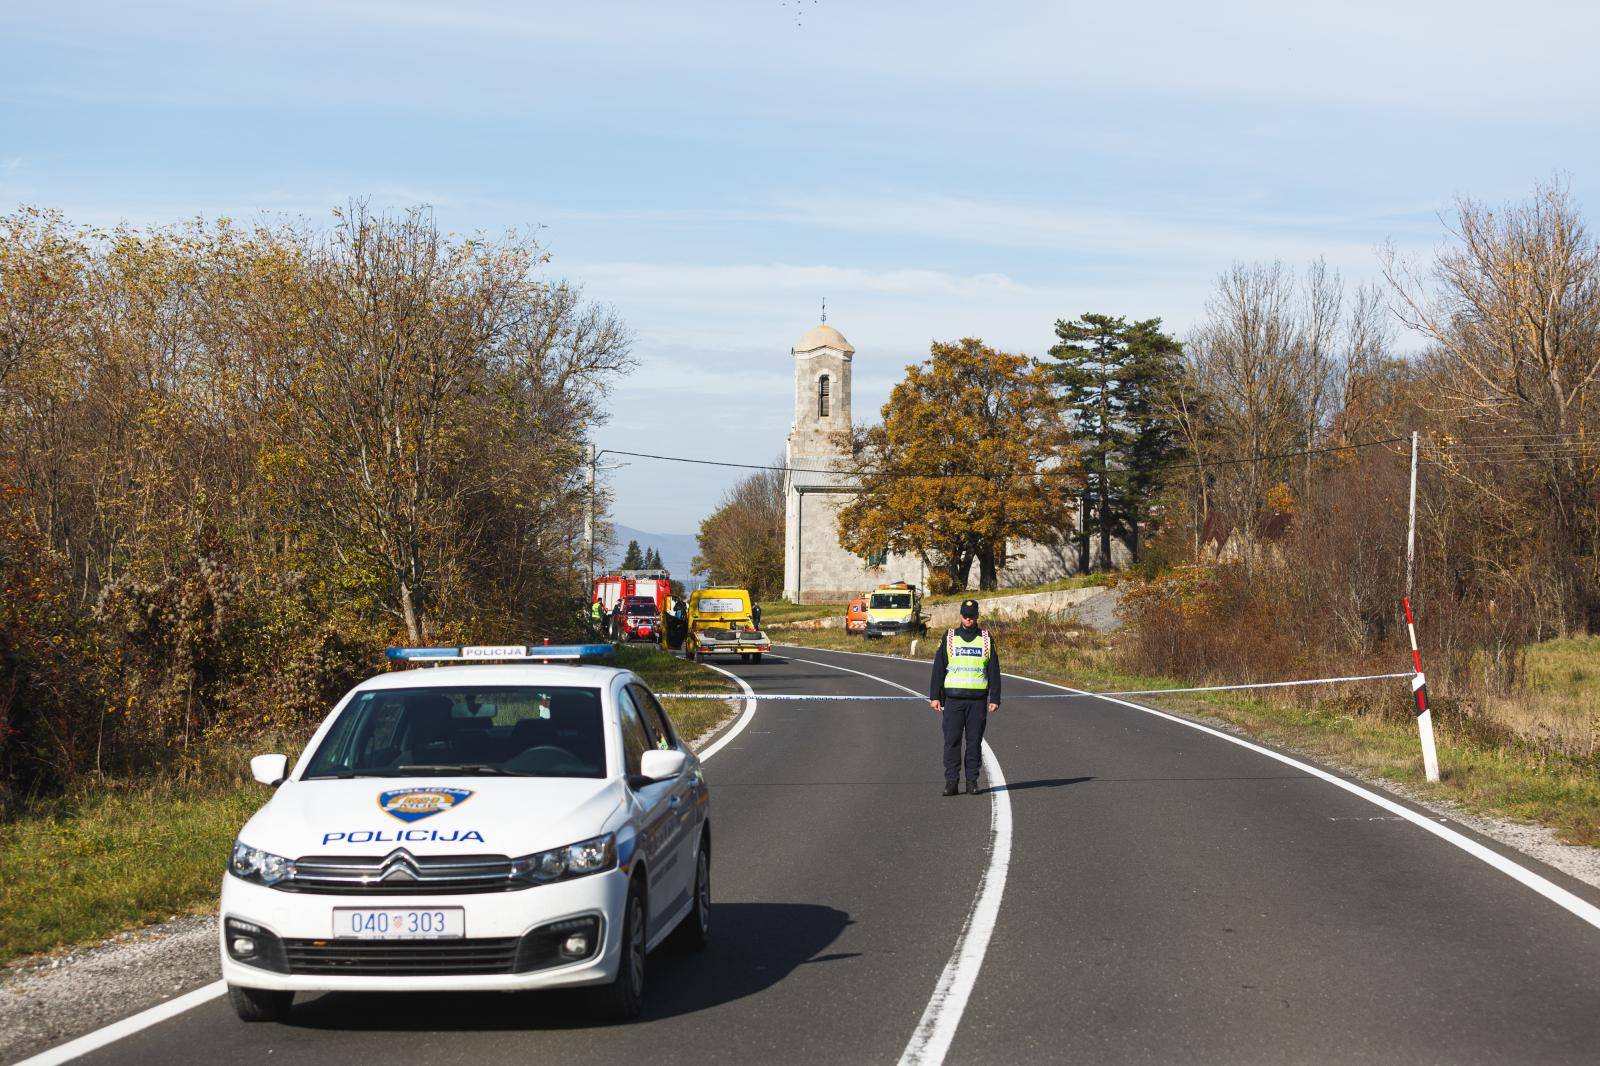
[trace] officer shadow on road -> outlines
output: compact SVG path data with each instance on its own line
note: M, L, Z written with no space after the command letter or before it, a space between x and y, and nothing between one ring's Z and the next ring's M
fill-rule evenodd
M1036 789L1064 787L1095 780L1094 776L1082 776L1067 778L1039 779L1024 781L1008 782L1003 786L985 788L984 792L1005 792L1009 793Z
M665 945L649 955L643 1022L687 1015L759 993L783 980L798 967L807 963L834 964L856 957L851 953L824 953L851 922L847 912L821 905L769 903L714 903L711 944L701 953L683 953ZM581 991L564 990L533 993L331 993L298 999L287 1022L290 1026L324 1030L433 1032L437 1031L567 1029L594 1026Z

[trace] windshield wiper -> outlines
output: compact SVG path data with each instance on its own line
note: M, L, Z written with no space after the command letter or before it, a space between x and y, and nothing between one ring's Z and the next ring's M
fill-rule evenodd
M328 780L332 779L341 780L369 777L387 777L394 776L393 771L347 771L343 772L307 775L301 779L305 781L316 780Z
M524 773L491 766L479 765L421 764L416 765L407 764L395 767L394 772L400 774L444 773L470 775L523 776L531 776Z

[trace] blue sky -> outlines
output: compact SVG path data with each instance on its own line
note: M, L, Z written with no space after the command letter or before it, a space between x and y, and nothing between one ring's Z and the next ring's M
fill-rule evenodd
M1181 334L1201 315L1212 278L1234 260L1325 257L1351 281L1372 279L1383 241L1424 256L1444 235L1438 216L1459 192L1492 202L1524 196L1536 180L1567 174L1579 203L1595 204L1600 135L1600 5L1529 0L1512 7L1469 0L1323 4L1159 2L947 5L835 0L553 4L334 0L323 2L64 3L0 7L0 210L37 202L94 224L281 212L318 219L354 195L394 209L425 202L455 231L538 226L557 272L615 308L636 332L640 369L619 388L601 447L759 460L779 453L793 412L789 345L815 321L819 300L857 348L855 416L868 419L931 339L976 335L1004 347L1042 355L1056 318L1093 310L1164 319ZM613 469L617 520L648 531L692 532L733 477L713 470L640 463Z

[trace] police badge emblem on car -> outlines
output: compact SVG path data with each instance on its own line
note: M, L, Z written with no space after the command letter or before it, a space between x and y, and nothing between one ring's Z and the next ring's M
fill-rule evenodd
M454 808L474 794L472 790L442 787L414 787L381 792L377 800L383 811L404 822L410 823Z

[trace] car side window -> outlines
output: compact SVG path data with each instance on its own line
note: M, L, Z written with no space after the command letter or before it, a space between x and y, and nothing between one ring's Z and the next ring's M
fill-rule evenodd
M652 746L639 710L628 690L625 686L618 693L618 708L623 744L624 772L629 775L642 774L642 759L644 752Z
M648 689L640 684L632 684L627 687L633 694L647 724L651 729L655 746L664 749L671 749L677 747L677 738L675 732L660 703Z

